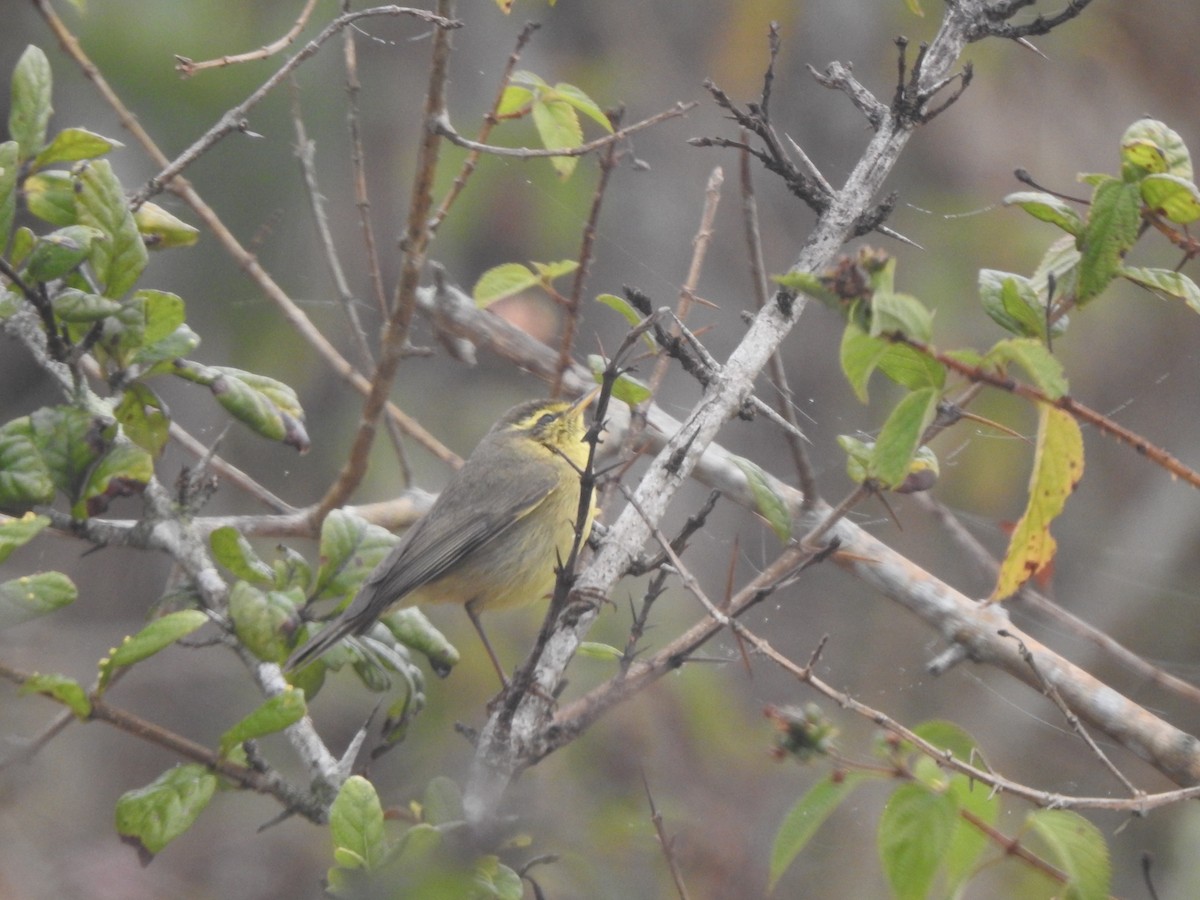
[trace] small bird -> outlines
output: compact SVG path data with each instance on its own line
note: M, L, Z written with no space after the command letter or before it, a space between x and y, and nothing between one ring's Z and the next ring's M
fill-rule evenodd
M528 401L511 409L491 428L430 508L364 582L355 598L337 618L290 656L284 669L294 669L309 663L346 636L362 634L391 609L430 603L455 603L463 605L504 685L507 678L480 624L479 612L531 603L551 593L556 582L556 567L567 560L574 540L580 493L580 475L588 456L583 417L598 388L573 403L547 399ZM594 504L588 512L582 539L587 539L595 512Z

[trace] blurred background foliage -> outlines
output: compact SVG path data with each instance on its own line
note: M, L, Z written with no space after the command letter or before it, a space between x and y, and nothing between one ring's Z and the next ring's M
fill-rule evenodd
M623 165L607 194L587 296L636 285L658 305L673 303L687 268L709 171L725 166L725 193L699 291L720 308L695 310L713 354L723 359L744 332L739 312L752 306L732 154L688 147L689 137L733 133L700 86L707 76L740 102L758 97L771 19L783 34L772 116L837 186L869 138L866 124L843 96L817 87L804 68L842 59L885 101L895 87L895 35L930 39L942 8L931 0L921 20L899 0L691 0L659 3L519 2L512 18L481 0L460 4L449 112L460 133L474 132L524 19L543 22L520 64L551 81L569 81L635 121L685 99L701 101L693 112L633 138L644 172ZM975 300L979 267L1030 273L1055 231L999 204L1022 166L1044 185L1075 194L1078 171L1116 171L1119 135L1143 114L1163 120L1200 151L1195 98L1200 95L1200 4L1098 0L1078 20L1035 42L1046 58L999 40L968 48L977 78L959 102L913 138L890 183L901 199L889 224L925 249L872 238L899 258L897 285L935 308L939 346L988 345L1000 335ZM764 890L769 843L786 809L821 772L773 762L763 705L811 699L761 661L746 673L730 640L720 637L705 656L611 714L572 746L525 774L512 799L537 852L561 855L538 872L549 897L674 897L644 799L645 774L694 897L756 896ZM0 772L0 896L19 898L279 897L313 895L331 853L326 831L295 820L255 833L277 810L272 801L231 791L145 871L112 831L113 801L173 762L163 751L99 726L71 726L30 764ZM1101 795L1119 790L1042 696L967 663L936 680L922 670L940 644L922 624L828 566L753 611L749 624L801 661L829 633L820 675L905 723L951 718L973 733L998 771L1051 791ZM1086 477L1056 529L1060 548L1052 592L1061 604L1176 674L1196 678L1200 517L1196 496L1129 452L1088 432ZM198 60L257 48L285 32L302 3L91 1L83 12L60 10L109 81L169 155L177 154L274 71L279 58L179 78L174 54ZM347 450L360 405L207 236L193 249L154 256L144 284L180 293L203 343L194 358L266 373L297 388L308 414L314 450L301 458L234 427L221 453L295 505L318 499ZM1078 397L1196 465L1200 434L1194 390L1200 319L1124 284L1094 304L1057 346ZM267 269L341 348L350 344L317 243L295 157L288 88L252 111L248 135L230 135L186 175ZM545 163L487 158L442 230L432 254L465 287L495 263L574 257L596 174L590 159L563 185ZM0 634L0 653L13 665L90 679L96 658L137 626L163 589L169 561L116 548L85 556L73 541L49 537L7 561L5 570L63 568L84 588L72 609ZM362 119L374 219L391 281L418 132L428 43L421 27L405 19L369 19L359 35ZM495 681L462 614L447 608L432 615L467 652L460 670L428 685L428 706L405 743L370 770L386 804L406 805L433 775L462 776L471 751L453 723L479 724ZM230 655L174 648L121 684L113 699L207 744L259 701ZM840 319L811 304L783 349L826 496L849 490L835 436L879 427L887 390L861 408L836 367ZM463 455L502 410L545 387L486 353L471 369L440 353L405 364L392 398ZM1023 443L961 425L937 441L943 475L936 492L997 553L1021 508L1031 452ZM313 140L329 217L356 293L369 297L350 176L340 44L334 42L298 70L294 92ZM873 835L884 793L865 790L833 817L779 886L778 896L883 897ZM1151 851L1159 896L1200 896L1195 849L1200 813L1182 805L1144 819L1093 816L1111 840L1117 894L1140 895L1139 855ZM44 47L55 70L55 128L75 125L127 139L88 81L64 56L29 3L8 2L0 35L0 72L9 73L28 42ZM886 540L970 596L985 596L987 581L911 502L897 502L903 532L869 504L856 517ZM713 594L720 594L731 554L743 581L774 554L774 537L749 513L722 503L690 556ZM768 268L785 271L813 222L810 213L761 170L755 173ZM1025 620L1017 621L1107 681L1195 733L1200 716L1140 683L1080 641ZM56 399L54 388L11 341L0 348L0 421ZM376 702L349 678L331 680L312 713L337 750ZM782 437L761 421L727 425L720 441L778 474L790 473ZM0 732L8 742L40 731L55 710L0 687ZM203 440L215 439L226 419L204 396L166 389L176 419ZM493 615L488 627L505 660L516 661L534 633L537 615ZM558 311L534 296L497 310L552 343ZM621 325L608 309L588 303L579 352L617 344ZM397 465L382 440L358 502L387 498L399 488ZM700 613L695 601L679 591L661 603L649 643L665 638ZM622 645L637 584L622 588L590 637ZM1036 414L1007 396L987 396L975 409L1028 433ZM970 896L1029 896L1018 872L1003 865L977 882ZM129 140L112 161L125 185L138 185L156 170ZM872 729L831 709L848 756L866 757ZM697 400L697 385L673 373L660 402L681 414ZM434 491L448 475L443 465L414 449L415 482ZM1118 748L1116 762L1148 791L1167 788L1164 779ZM582 658L574 664L571 695L610 673L607 663ZM226 488L209 506L212 513L258 511L251 501ZM520 123L497 132L502 142L532 141L532 129ZM446 148L441 183L448 186L463 152ZM705 496L698 488L676 503L677 523ZM187 458L170 451L159 475L169 482ZM283 766L290 750L277 738L266 749ZM320 22L336 14L329 0L318 5Z

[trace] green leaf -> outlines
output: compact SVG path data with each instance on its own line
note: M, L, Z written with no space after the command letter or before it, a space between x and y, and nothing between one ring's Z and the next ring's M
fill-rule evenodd
M1077 302L1081 307L1105 289L1117 272L1127 251L1135 243L1140 223L1141 200L1138 185L1110 179L1096 186L1085 230L1078 240L1081 257Z
M533 100L534 92L527 87L511 84L506 87L499 104L496 113L499 118L508 118L527 112Z
M52 298L52 304L55 315L61 322L72 324L86 324L98 321L117 314L122 310L122 306L118 301L69 287L61 291Z
M0 288L0 322L16 313L23 303L24 299L22 295L14 290Z
M492 853L476 858L473 874L472 885L475 889L484 891L483 896L497 900L521 900L524 895L524 885L519 875L509 867L501 863L498 857Z
M1057 399L1067 393L1069 388L1061 363L1040 341L1030 338L1014 338L1000 341L990 349L984 360L985 364L997 364L1003 369L1013 362L1020 365L1028 374L1033 383L1051 399Z
M174 368L175 374L208 387L226 411L260 435L306 452L310 444L304 425L304 415L294 391L285 384L269 377L229 367L217 366L205 366L185 360L176 360Z
M0 144L0 255L7 249L16 211L17 190L19 173L19 146L16 141L7 141Z
M878 367L889 379L912 390L930 387L941 389L945 382L946 371L942 364L935 359L911 346L904 344L891 344L884 355L879 359Z
M1032 280L1014 274L982 268L979 274L978 283L981 303L986 313L1000 326L1011 333L1019 336L1044 338L1046 333L1046 308Z
M1043 571L1053 559L1057 544L1049 531L1050 523L1060 514L1083 474L1084 452L1082 435L1078 424L1072 416L1062 410L1042 404L1039 408L1039 427L1026 508L1014 529L990 601L999 601L1011 596L1030 578Z
M1083 230L1083 221L1077 211L1065 201L1050 194L1039 192L1015 192L1005 197L1003 201L1006 206L1018 206L1039 220L1053 224L1072 235L1079 235Z
M304 692L287 685L282 692L268 699L250 714L241 720L221 736L219 747L220 756L224 758L236 747L247 741L281 731L303 718L307 711Z
M626 299L613 294L601 293L595 299L600 303L619 313L631 327L637 327L643 320L643 315L630 304ZM651 351L657 351L657 345L649 333L643 333L642 338L648 346Z
M1075 245L1075 240L1069 236L1064 236L1051 244L1047 249L1030 279L1030 283L1043 303L1050 293L1050 281L1052 276L1054 283L1054 298L1056 302L1064 298L1073 298L1077 292L1081 255ZM1069 323L1067 315L1059 315L1051 328L1051 335L1056 337L1066 332Z
M1169 269L1132 267L1123 266L1118 270L1121 276L1152 291L1181 299L1194 311L1200 313L1200 288L1189 276Z
M33 162L33 169L41 169L50 164L56 163L73 162L100 157L114 149L124 147L122 143L105 137L83 128L71 127L60 132L37 155Z
M843 372L859 400L863 403L869 402L868 385L871 375L893 345L884 338L869 335L855 322L849 321L844 329L840 350L840 359Z
M62 277L83 263L93 252L96 246L105 242L105 235L97 229L83 225L71 225L38 238L26 262L25 273L28 279L41 282L50 281Z
M344 782L330 809L330 831L338 861L345 866L353 860L357 866L370 871L384 861L385 854L383 822L383 811L374 787L367 779L354 774ZM347 851L353 855L345 859L338 851Z
M1134 122L1126 131L1120 140L1122 146L1142 141L1148 141L1157 147L1166 163L1166 173L1188 180L1193 178L1192 166L1189 152L1180 135L1160 121L1145 118Z
M117 802L115 813L117 831L125 839L139 847L139 853L146 862L170 843L189 829L210 801L217 787L217 777L202 765L190 764L171 768L148 786L125 793Z
M930 895L932 885L952 840L958 817L955 799L948 795L932 792L920 784L908 783L900 786L891 795L881 815L878 827L878 847L883 868L894 897L900 900L923 900Z
M131 442L114 445L89 472L80 493L79 499L72 509L72 514L79 519L104 514L113 498L139 495L154 475L153 460L149 453L138 445Z
M924 388L910 393L897 404L883 426L877 439L868 469L868 475L886 488L897 487L904 482L924 432L936 415L939 392L936 388Z
M744 473L755 501L756 509L771 528L780 542L786 544L790 539L792 531L791 518L786 504L782 499L771 487L763 470L747 459L732 455L733 461Z
M612 396L632 407L644 402L652 397L649 387L640 381L626 374L621 374L613 381ZM589 354L588 361L593 377L598 385L602 382L608 363L604 358L596 354Z
M932 313L915 297L905 294L886 292L876 292L871 301L871 317L870 336L877 337L898 333L923 342L928 342L932 335Z
M555 97L567 103L579 112L591 119L609 133L613 133L613 129L608 117L594 100L576 86L560 82L555 85L553 91Z
M10 261L15 266L20 267L31 251L37 239L31 229L25 226L19 226L14 233L10 253Z
M1026 821L1029 826L1049 847L1055 865L1069 875L1066 893L1062 895L1069 900L1107 900L1110 891L1111 865L1105 840L1100 831L1089 821L1076 813L1065 810L1042 809L1030 813Z
M297 589L285 591L261 591L245 581L238 580L230 590L229 611L237 638L259 659L269 662L281 663L286 660L299 625L298 608L303 602L303 593Z
M837 311L842 311L849 301L830 288L825 278L814 273L801 271L797 271L771 277L778 284L786 289L803 293L817 300L826 306Z
M788 812L775 835L770 858L768 891L773 891L779 880L829 816L867 776L861 773L839 773L836 778L831 775L825 777L812 786Z
M8 519L0 520L0 563L7 559L12 551L30 541L50 525L50 519L42 515L37 515L31 512L27 512L19 519Z
M1188 224L1200 218L1200 190L1189 180L1168 174L1153 174L1142 179L1140 183L1141 195L1147 207L1178 224Z
M99 229L108 236L108 241L94 241L90 263L105 296L116 298L123 296L136 282L148 262L147 250L129 209L121 186L107 160L97 160L83 167L77 174L76 208L79 222Z
M76 407L44 407L31 414L32 433L37 449L54 479L56 487L74 499L88 473L99 458L108 450L115 432L115 424Z
M578 268L578 262L574 260L561 260L549 263L531 262L532 267L537 273L541 282L547 284L560 277L575 272Z
M422 820L429 824L440 826L464 821L465 815L461 790L456 782L446 776L435 776L427 785L422 797Z
M363 580L387 555L399 540L388 531L344 510L333 510L323 521L319 545L320 565L312 595L315 600L334 599L348 601L356 594Z
M444 676L459 662L460 656L458 651L418 608L412 607L397 610L382 617L381 621L396 639L403 645L424 655L438 674Z
M47 127L52 111L52 73L46 54L37 46L29 45L21 55L13 72L11 88L11 107L9 111L9 135L20 144L20 157L22 161L32 158L45 143Z
M60 572L42 572L16 578L0 583L0 628L8 628L50 613L73 602L77 596L77 590L70 578Z
M103 690L118 667L130 666L159 652L195 631L208 622L208 616L202 611L189 609L170 613L149 623L135 635L126 637L119 647L113 649L105 659L101 660L99 690Z
M58 171L47 171L34 174L25 179L22 187L26 206L33 215L55 226L67 226L77 224L78 220L75 203L74 179L66 173Z
M916 735L943 751L949 751L952 756L960 761L973 764L977 763L978 745L968 732L955 723L944 720L930 720L917 725L913 730Z
M544 147L549 150L574 148L583 143L582 129L575 109L569 102L542 96L535 100L532 110L534 124ZM556 156L550 158L550 162L561 178L565 180L571 175L578 162L578 157Z
M199 230L183 221L160 206L151 202L146 202L134 212L134 220L149 249L169 249L194 245L199 239Z
M945 855L944 866L946 874L947 896L957 896L957 891L969 880L976 870L977 862L990 845L988 837L975 826L960 817L956 825L951 843ZM993 826L998 818L1000 807L1000 798L992 794L988 787L961 774L955 774L950 777L948 789L960 809L973 814L978 820Z
M868 479L868 470L874 449L874 443L865 442L848 435L838 435L837 440L838 444L847 453L847 464L846 469L848 477L856 484L861 484Z
M619 661L624 658L624 651L612 645L589 641L582 641L577 648L577 654L582 657L608 662Z
M138 382L133 382L125 387L114 413L127 437L135 444L145 450L154 458L158 458L169 439L170 422L163 403L148 385Z
M1121 147L1122 174L1126 181L1136 181L1148 174L1164 173L1168 166L1164 153L1153 141L1145 139L1124 140Z
M275 586L275 570L255 553L250 543L237 529L230 526L224 526L214 530L210 535L209 542L215 560L240 579L264 586Z
M73 712L78 719L83 720L90 716L92 707L86 691L76 680L57 674L34 674L25 680L20 689L22 695L37 693L51 697L64 705Z
M531 268L519 263L505 263L489 269L482 274L473 288L472 295L478 308L483 309L500 300L518 294L540 284L540 278Z
M34 431L30 417L23 417L9 422L0 428L0 506L20 508L52 501L55 493L55 484L53 476L34 439Z

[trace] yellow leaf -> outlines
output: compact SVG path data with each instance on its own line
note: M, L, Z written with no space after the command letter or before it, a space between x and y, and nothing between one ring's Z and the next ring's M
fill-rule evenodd
M1083 439L1079 426L1072 416L1054 407L1043 405L1040 409L1039 425L1033 469L1030 480L1027 507L1012 534L1008 550L1001 565L997 584L988 602L1003 600L1015 593L1027 580L1046 568L1054 558L1056 543L1049 530L1050 523L1062 512L1066 501L1082 477L1084 465Z
M515 0L496 0L497 4L503 13L507 15L511 12L511 9Z

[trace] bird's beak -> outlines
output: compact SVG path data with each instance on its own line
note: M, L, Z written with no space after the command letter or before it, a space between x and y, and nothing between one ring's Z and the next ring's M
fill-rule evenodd
M597 385L584 395L572 403L569 411L573 415L582 415L600 393L602 386Z

